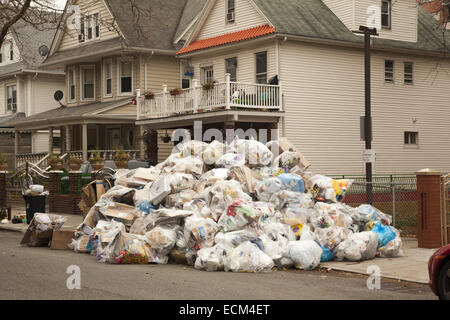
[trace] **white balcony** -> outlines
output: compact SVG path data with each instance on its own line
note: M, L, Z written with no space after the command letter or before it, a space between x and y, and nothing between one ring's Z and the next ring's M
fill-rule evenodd
M282 85L248 84L236 82L231 82L228 74L224 82L220 83L215 83L213 88L207 89L200 85L198 80L193 80L193 88L183 89L179 95L171 95L167 87L163 85L163 92L155 94L151 100L144 97L138 90L137 95L137 103L138 107L137 120L141 120L159 118L164 118L178 115L189 114L194 114L217 110L235 110L282 111Z

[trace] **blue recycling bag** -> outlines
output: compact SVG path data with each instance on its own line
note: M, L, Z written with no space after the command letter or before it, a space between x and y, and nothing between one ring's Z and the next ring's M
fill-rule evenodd
M283 185L283 189L288 190L295 192L304 193L305 189L305 185L303 180L299 177L295 175L291 174L282 174L277 177Z
M321 246L322 251L321 260L320 262L322 263L325 262L332 261L334 258L332 251L327 248Z
M377 233L378 237L378 248L385 247L388 243L396 238L396 234L395 233L390 226L384 226L380 223L377 223L375 227L371 230L376 233Z
M153 211L158 209L155 206L151 205L149 201L145 200L141 200L137 205L138 210L146 214L150 214Z

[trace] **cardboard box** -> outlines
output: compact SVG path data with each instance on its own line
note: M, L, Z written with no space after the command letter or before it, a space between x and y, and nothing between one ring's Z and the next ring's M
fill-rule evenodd
M85 219L87 215L93 206L99 201L101 197L105 192L104 184L102 180L96 180L87 185L82 189L81 200L78 204L78 206L83 213L83 219Z
M135 209L135 207L124 204L118 203L114 203L114 205L110 206L106 209L105 214L106 216L123 220L127 223L131 224L133 221L135 217L134 213Z
M68 246L72 241L72 240L75 236L75 231L71 230L55 230L52 237L51 244L50 248L54 250L69 250Z
M290 151L295 152L299 155L300 161L299 165L302 169L306 170L312 165L295 146L286 138L283 137L279 139L279 143L280 153L281 154L287 151Z

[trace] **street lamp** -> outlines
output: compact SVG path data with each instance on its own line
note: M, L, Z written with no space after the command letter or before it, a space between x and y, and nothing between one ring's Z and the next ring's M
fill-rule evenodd
M354 31L354 33L363 34L365 35L365 115L364 124L365 150L372 150L372 130L371 107L371 56L370 52L371 46L371 36L378 36L377 29L364 26L360 26L359 31ZM367 203L372 205L373 201L372 168L372 162L368 161L366 164L366 189Z

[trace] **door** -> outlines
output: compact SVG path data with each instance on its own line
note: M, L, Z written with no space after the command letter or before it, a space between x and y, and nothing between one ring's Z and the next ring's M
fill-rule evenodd
M112 128L108 129L108 146L110 150L115 150L121 147L121 129L119 128Z

